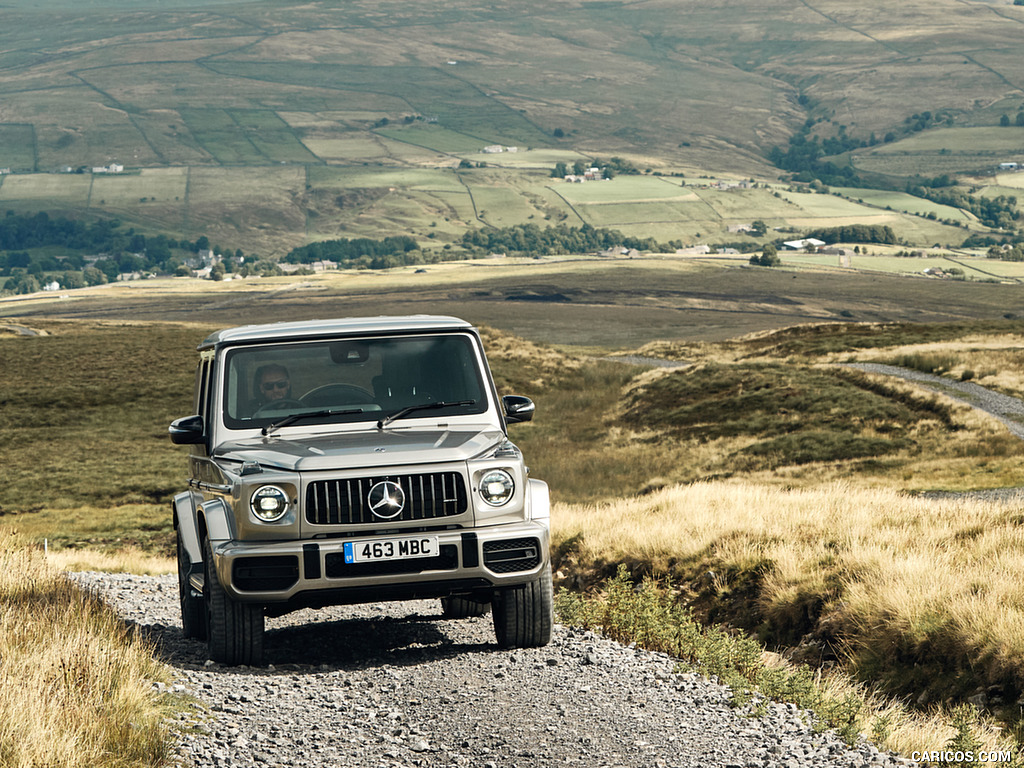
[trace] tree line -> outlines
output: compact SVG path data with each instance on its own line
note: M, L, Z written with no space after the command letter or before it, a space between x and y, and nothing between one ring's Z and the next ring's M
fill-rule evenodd
M997 229L1012 229L1020 218L1020 214L1016 207L1017 200L1015 196L975 197L962 190L951 188L940 188L917 185L907 185L907 193L938 203L962 209L971 212L985 225Z
M516 253L534 255L549 255L594 252L617 247L651 251L672 249L682 244L672 243L661 245L653 238L642 238L630 237L617 230L596 228L586 225L579 227L571 227L564 225L549 226L542 229L535 224L523 224L508 227L470 230L464 233L461 243L464 248L477 252L494 253Z
M361 267L375 269L394 267L424 262L424 258L416 241L408 236L390 236L382 239L360 238L349 239L345 238L321 241L292 249L281 261L293 264L309 264L319 261L333 261L344 267Z
M992 245L987 252L987 258L1005 261L1018 262L1024 261L1024 243L1016 243L1011 246L1010 244L1000 245Z
M899 240L893 229L887 225L848 225L836 227L821 228L808 232L806 237L823 241L827 244L833 244L839 242L880 243L885 244L898 244Z
M570 166L563 162L557 162L551 173L552 178L562 178L571 173L577 176L583 176L592 166L601 169L603 178L609 180L620 174L627 175L637 175L641 172L634 164L620 157L614 156L609 160L596 159L592 160L577 160Z
M29 293L40 289L45 282L55 281L64 289L107 283L123 273L148 271L169 274L184 268L185 263L201 250L218 250L205 235L193 241L175 239L162 234L148 236L131 228L124 229L117 219L101 219L90 222L51 216L44 212L20 215L9 210L0 220L0 276L8 278L0 287L7 293ZM230 253L237 257L244 256L239 249Z

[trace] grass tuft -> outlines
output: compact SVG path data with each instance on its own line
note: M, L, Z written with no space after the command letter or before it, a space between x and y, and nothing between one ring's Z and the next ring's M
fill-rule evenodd
M898 355L888 360L889 364L930 374L940 375L948 372L957 367L960 361L958 357L952 354L913 352Z

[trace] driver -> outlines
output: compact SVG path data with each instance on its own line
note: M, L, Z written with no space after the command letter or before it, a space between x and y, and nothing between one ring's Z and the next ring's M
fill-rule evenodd
M289 374L285 366L278 364L268 364L257 369L255 373L255 386L257 402L262 405L273 401L290 399L292 398Z

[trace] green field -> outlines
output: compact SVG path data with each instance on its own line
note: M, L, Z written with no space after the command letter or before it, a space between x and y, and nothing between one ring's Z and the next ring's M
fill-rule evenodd
M375 131L378 135L445 154L470 154L480 151L484 145L495 143L487 138L469 135L445 128L437 124L429 124L404 127L396 127L380 128Z
M968 256L944 256L940 254L918 257L900 257L877 254L873 251L872 255L853 255L849 257L849 267L856 270L875 271L897 274L924 276L925 270L937 268L946 271L953 269L960 269L968 279L977 280L1005 279L1011 281L1024 281L1024 262L1008 262ZM839 256L824 254L810 254L783 252L781 257L785 265L800 265L841 266Z
M0 201L14 208L19 203L31 210L42 208L72 209L73 210L85 208L89 204L90 192L93 181L92 175L80 174L48 174L46 175L10 175L2 177L0 188Z
M972 215L960 209L935 203L928 200L900 192L854 188L833 187L833 191L860 202L888 210L892 210L921 215L935 214L938 218L952 220L967 223L975 220Z
M936 176L945 173L993 172L1001 162L1024 162L1024 127L1014 126L1008 127L991 126L942 128L923 132L893 143L854 152L853 165L860 170L884 174Z
M758 241L730 229L759 220L788 233L848 224L888 224L912 246L959 245L969 232L983 229L956 210L901 194L844 189L843 194L856 195L863 201L834 195L776 191L770 188L721 189L650 176L618 176L611 180L574 184L551 178L547 171L524 168L474 168L278 163L272 165L202 166L150 169L121 174L14 174L1 177L0 200L12 210L108 213L143 231L205 235L224 246L275 257L313 238L410 234L428 248L458 241L466 227L569 224L618 229L629 235L684 244ZM256 143L241 140L233 120L219 151L257 154ZM964 221L966 229L924 218L933 211L938 217ZM769 237L794 239L800 235L769 232ZM227 127L227 112L212 111Z

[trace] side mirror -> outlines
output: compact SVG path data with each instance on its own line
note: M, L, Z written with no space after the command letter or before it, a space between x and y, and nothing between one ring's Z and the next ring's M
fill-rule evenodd
M175 420L169 427L170 438L174 444L184 445L197 444L204 442L204 424L202 416L198 415L193 415Z
M510 424L531 421L535 411L535 405L531 399L527 397L515 395L507 395L502 397L502 401L505 413L506 422Z

